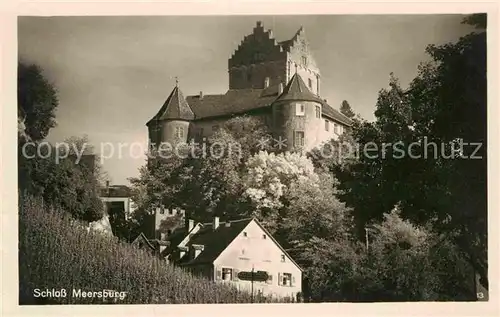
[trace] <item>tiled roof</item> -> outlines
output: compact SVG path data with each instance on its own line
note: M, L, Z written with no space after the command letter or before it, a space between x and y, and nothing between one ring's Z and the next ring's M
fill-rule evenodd
M270 105L277 98L277 93L272 94L263 92L269 91L262 89L234 89L228 90L225 94L211 95L204 95L201 99L199 95L193 96L188 96L186 99L195 115L195 119L200 119L212 117L234 115L239 114Z
M191 265L203 263L212 263L243 230L254 218L247 218L234 221L229 221L229 226L226 225L226 222L220 222L218 228L214 231L212 223L203 224L203 226L190 240L189 245L196 244L204 245L203 251L194 259L188 262L180 263L182 265Z
M291 79L287 85L283 90L282 94L276 99L276 102L281 101L311 101L321 103L325 102L311 92L302 79L300 75L296 73Z
M310 91L300 76L301 75L295 74L283 90L282 94L278 96L278 85L273 85L263 89L230 89L225 94L188 96L184 99L181 91L176 86L171 94L156 116L148 122L148 124L154 120L171 119L198 120L224 116L231 116L240 115L258 109L268 107L273 103L277 101L314 101L322 104L324 115L347 125L351 125L351 120L340 113Z
M104 187L100 189L100 193L101 197L131 197L131 192L130 188L124 185L113 185L108 187L108 188Z
M180 89L176 86L171 93L159 111L148 123L154 120L176 119L187 120L193 120L195 116L190 106L186 101Z
M322 109L323 115L325 115L329 117L346 125L351 126L352 124L352 120L339 112L326 103L326 101L322 101Z

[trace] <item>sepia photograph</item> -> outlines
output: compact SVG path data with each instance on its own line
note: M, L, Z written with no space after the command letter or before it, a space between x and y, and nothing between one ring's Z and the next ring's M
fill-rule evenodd
M275 304L406 302L489 302L488 251L487 28L489 15L483 11L465 14L183 15L134 16L17 16L17 63L18 305L145 304Z

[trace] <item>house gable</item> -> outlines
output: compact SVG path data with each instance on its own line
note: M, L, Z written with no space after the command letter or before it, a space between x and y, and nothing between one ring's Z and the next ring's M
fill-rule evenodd
M214 263L224 261L225 258L231 258L243 261L255 262L254 265L261 262L270 263L291 263L294 267L302 273L302 269L265 228L254 218L250 221L221 253L214 259ZM281 258L282 254L285 257L283 262Z

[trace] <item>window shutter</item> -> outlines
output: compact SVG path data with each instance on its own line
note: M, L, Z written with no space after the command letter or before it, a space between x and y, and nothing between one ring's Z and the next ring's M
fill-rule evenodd
M272 281L273 277L270 273L268 276L267 282L266 280L267 284L272 284Z
M282 285L282 273L278 273L278 285Z
M217 268L216 271L216 278L217 280L221 280L222 278L222 270L219 268Z
M239 280L238 277L239 270L235 269L233 271L233 281L237 281Z
M291 285L291 286L295 286L295 276L292 276Z

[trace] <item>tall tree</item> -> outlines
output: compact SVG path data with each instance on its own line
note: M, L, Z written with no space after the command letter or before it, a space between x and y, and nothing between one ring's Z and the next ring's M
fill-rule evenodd
M341 113L349 118L353 118L355 115L355 114L352 109L350 105L347 100L343 100L341 104L340 111Z
M342 197L348 205L353 207L360 227L372 219L378 219L395 205L400 203L402 215L420 224L431 222L436 230L449 236L480 275L483 285L487 286L487 261L486 114L486 32L480 29L465 36L457 42L438 46L431 45L426 49L433 61L420 65L418 75L406 90L401 88L395 77L391 76L390 89L380 91L376 109L376 123L365 122L353 128L353 137L361 146L370 142L376 145L377 150L371 153L365 153L355 160L335 166L334 170L341 183ZM472 21L479 28L486 17L472 16L465 21ZM383 147L384 143L392 145L400 144L401 153L393 146ZM477 144L462 147L463 142Z
M55 115L55 111L58 105L58 100L55 88L44 76L41 68L34 64L25 64L19 61L18 66L18 92L17 90L19 112L22 120L25 126L25 132L32 140L36 141L45 139L50 129L56 126Z

